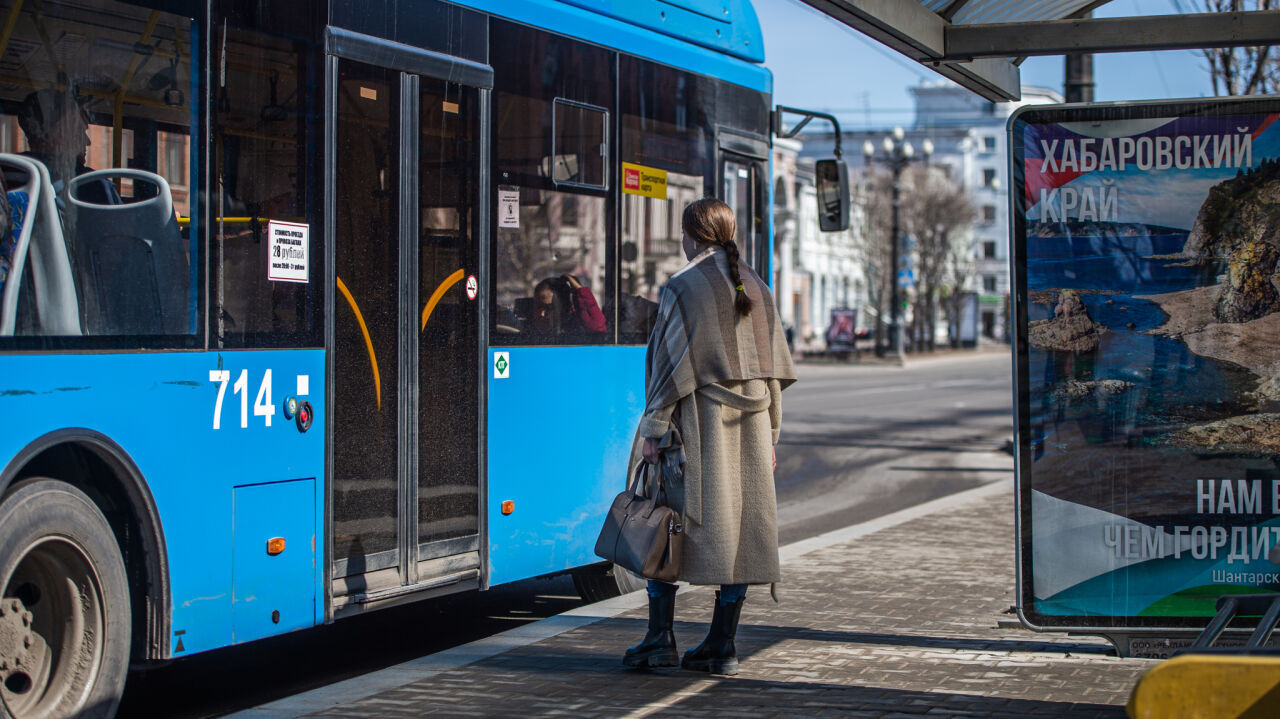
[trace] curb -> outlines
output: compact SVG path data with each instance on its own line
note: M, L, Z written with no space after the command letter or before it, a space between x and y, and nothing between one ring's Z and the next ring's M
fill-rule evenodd
M647 605L647 596L642 590L584 606L466 644L249 709L227 715L232 719L291 719L362 699L381 692L390 690L576 629ZM873 519L792 543L779 548L780 559L784 562L926 516L960 508L992 496L1013 491L1013 479L1005 478Z

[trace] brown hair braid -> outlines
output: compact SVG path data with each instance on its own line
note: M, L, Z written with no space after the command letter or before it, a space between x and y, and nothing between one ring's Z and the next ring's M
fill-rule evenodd
M682 215L682 230L699 243L720 245L726 249L729 271L735 290L734 306L738 315L743 316L749 315L753 304L746 292L740 273L740 256L739 249L734 239L736 232L736 217L731 207L719 199L713 198L705 198L688 205Z

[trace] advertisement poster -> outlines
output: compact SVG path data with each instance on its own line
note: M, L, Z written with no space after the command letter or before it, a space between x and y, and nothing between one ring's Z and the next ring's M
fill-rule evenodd
M839 308L830 310L830 321L827 331L827 349L831 352L851 352L856 351L857 333L857 308Z
M1280 538L1280 299L1276 276L1280 242L1280 102L1219 99L1193 102L1027 108L1010 120L1013 182L1019 542L1019 611L1031 626L1069 628L1202 627L1220 595L1280 590L1280 565L1270 560Z

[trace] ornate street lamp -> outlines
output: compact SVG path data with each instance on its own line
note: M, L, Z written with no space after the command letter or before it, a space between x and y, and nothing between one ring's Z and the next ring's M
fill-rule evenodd
M915 157L914 148L910 142L905 140L905 131L900 127L895 127L890 135L883 139L881 154L877 155L875 145L869 140L864 142L863 153L867 166L877 161L889 167L892 173L891 271L893 275L891 282L890 315L889 329L891 347L901 364L903 360L903 346L899 318L900 249L901 237L899 210L900 202L900 178L902 170L913 161L920 161L927 164L934 149L931 140L926 138L921 145L923 157Z

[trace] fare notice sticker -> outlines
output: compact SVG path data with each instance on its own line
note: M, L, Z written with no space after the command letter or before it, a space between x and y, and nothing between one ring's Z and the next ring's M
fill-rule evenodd
M269 280L300 283L308 283L309 225L300 223L285 222L272 220L268 222L268 248Z
M656 199L667 200L667 171L625 162L622 164L623 180L623 193L632 194Z

